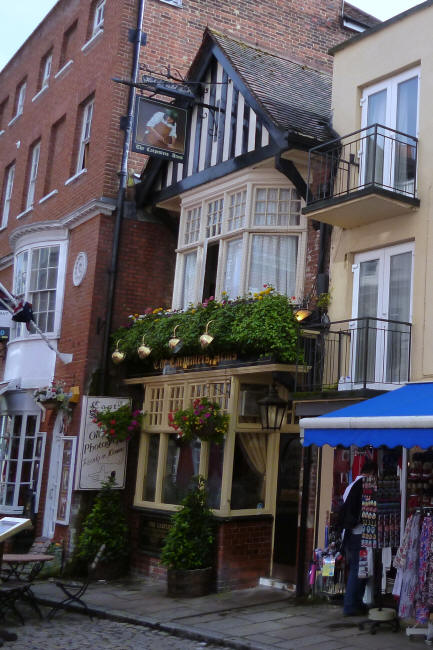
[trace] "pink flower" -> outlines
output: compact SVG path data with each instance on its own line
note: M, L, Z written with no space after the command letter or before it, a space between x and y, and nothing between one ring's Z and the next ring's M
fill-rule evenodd
M132 431L134 428L134 426L130 425L126 428L130 431Z
M206 413L205 416L207 418L209 418L211 414L210 413Z
M145 314L151 314L153 310L150 306L149 309L148 307L145 311Z
M136 420L133 420L132 419L131 424L133 427L137 426L137 424L138 424Z

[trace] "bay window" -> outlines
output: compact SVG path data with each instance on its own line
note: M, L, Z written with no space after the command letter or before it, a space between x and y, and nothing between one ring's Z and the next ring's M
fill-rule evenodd
M259 174L257 170L246 173L244 182L223 182L195 198L193 194L184 198L181 216L173 305L173 309L187 309L190 304L195 304L214 296L219 300L223 295L231 299L261 291L264 285L272 285L279 292L290 296L302 294L302 273L306 242L306 223L301 214L301 199L296 190L280 180L272 169ZM263 179L270 180L265 186Z
M31 302L33 309L34 319L39 328L45 333L57 334L60 326L60 311L63 285L65 261L65 244L54 244L56 245L38 246L18 252L15 258L14 279L14 294L21 300ZM12 334L13 338L24 335L26 331L25 325L21 323L15 323Z

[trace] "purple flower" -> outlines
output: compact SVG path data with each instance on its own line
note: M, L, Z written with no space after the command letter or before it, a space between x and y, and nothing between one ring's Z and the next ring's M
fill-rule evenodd
M210 413L206 413L205 416L207 418L209 418L211 414Z
M130 425L126 428L130 431L131 431L135 428L131 425Z
M131 422L132 428L136 426L137 426L137 422L136 420L132 420Z

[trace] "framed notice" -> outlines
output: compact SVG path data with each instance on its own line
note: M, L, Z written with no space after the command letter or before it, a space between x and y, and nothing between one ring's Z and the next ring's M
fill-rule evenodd
M115 480L115 488L122 489L125 485L126 464L127 456L127 441L121 442L107 439L94 422L91 413L101 410L105 407L114 410L130 402L128 398L83 396L83 400L78 449L77 469L75 483L75 490L99 490L102 482L113 476Z
M185 137L188 111L168 103L160 102L137 96L135 105L134 126L132 145L132 149L136 152L183 163L185 150Z

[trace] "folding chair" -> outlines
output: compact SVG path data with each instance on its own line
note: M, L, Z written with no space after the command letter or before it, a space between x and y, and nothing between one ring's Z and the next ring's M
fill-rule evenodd
M62 590L66 597L52 608L47 617L50 621L60 609L64 609L70 604L74 603L83 607L86 614L88 614L91 620L93 621L89 608L82 598L84 595L91 581L91 575L96 569L103 556L105 549L105 544L102 544L90 568L88 580L85 582L72 582L56 581L55 585Z

